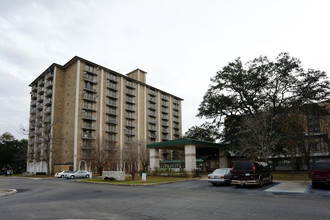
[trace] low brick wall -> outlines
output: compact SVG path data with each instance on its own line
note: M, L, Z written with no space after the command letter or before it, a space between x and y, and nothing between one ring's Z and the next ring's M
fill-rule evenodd
M121 171L103 171L102 174L102 179L104 179L106 177L111 178L111 177L118 181L125 181L125 172Z

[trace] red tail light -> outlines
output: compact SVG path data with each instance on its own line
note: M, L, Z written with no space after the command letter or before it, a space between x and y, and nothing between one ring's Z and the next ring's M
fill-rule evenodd
M255 172L256 169L254 163L253 165L253 169Z
M208 176L208 179L210 179L210 176Z
M221 179L224 179L224 176L221 176Z
M234 170L234 165L233 163L232 170Z

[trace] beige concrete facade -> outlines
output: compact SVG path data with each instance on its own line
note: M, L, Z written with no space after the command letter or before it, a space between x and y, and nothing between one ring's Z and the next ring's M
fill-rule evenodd
M64 65L53 64L31 83L31 102L28 151L27 171L32 173L41 172L47 172L51 173L65 169L90 169L92 159L90 154L91 148L90 142L107 142L116 147L120 153L120 161L118 165L118 170L123 168L122 150L130 143L139 142L139 147L145 147L146 144L179 138L182 134L181 98L160 90L146 83L146 72L137 69L125 75L121 74L79 57L75 57Z

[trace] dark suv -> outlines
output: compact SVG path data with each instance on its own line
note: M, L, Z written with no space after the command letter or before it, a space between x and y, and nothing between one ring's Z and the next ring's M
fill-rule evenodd
M313 165L312 172L312 186L315 187L316 187L322 184L322 185L326 185L326 184L330 185L330 160L325 160L323 161L318 161Z
M265 183L272 183L273 179L271 168L268 164L264 162L252 161L238 161L234 163L232 170L232 179L231 184L236 186L243 185L256 185L261 186Z

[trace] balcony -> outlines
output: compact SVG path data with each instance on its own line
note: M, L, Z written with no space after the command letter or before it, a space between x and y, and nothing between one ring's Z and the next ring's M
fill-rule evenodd
M156 110L154 109L156 109L156 105L154 104L150 104L149 102L148 107L150 109Z
M126 81L126 83L127 87L136 88L136 84L135 83L130 81Z
M91 114L83 113L82 118L85 119L92 120L96 120L96 116L94 116Z
M117 107L117 105L116 101L107 101L106 104L112 106Z
M84 66L84 70L90 73L97 74L99 73L99 69L92 66L86 65Z
M94 125L90 123L83 123L82 126L83 129L88 129L95 130L96 129Z
M164 122L163 120L162 125L162 126L167 127L169 126L168 122Z
M148 115L156 117L156 112L154 111L148 111Z
M136 108L134 106L126 105L126 110L131 111L136 111Z
M130 97L126 97L126 102L131 103L133 103L134 105L135 101L134 99Z
M107 86L107 87L112 89L117 90L117 85L114 83L109 83L108 81Z
M45 93L46 97L48 97L52 96L52 90L47 90L46 95Z
M83 109L85 109L93 111L97 111L97 107L93 106L94 105L86 104L84 102Z
M106 114L113 115L117 115L117 111L114 109L107 109L106 112Z
M31 119L29 121L31 122L36 120L36 118L37 117L33 116L29 118Z
M126 93L127 94L134 96L136 95L136 92L133 90L128 90L127 88Z
M97 101L97 98L92 95L88 94L84 94L83 99L95 102Z
M178 124L174 124L173 128L174 126L174 129L180 129L180 126Z
M82 139L96 139L96 136L89 133L85 133L82 135Z
M46 74L46 79L48 79L53 78L53 74L54 73L50 72Z
M35 125L34 124L30 124L29 129L31 130L35 130Z
M169 112L168 108L164 108L163 106L162 111L164 113L169 113Z
M108 120L107 118L106 123L111 124L117 124L117 120L112 118L109 119Z
M51 107L47 107L45 110L45 114L51 114L52 110L52 108Z
M36 99L37 97L37 93L33 92L35 93L31 93L31 97L32 99Z
M51 117L50 116L46 116L44 119L45 124L46 123L50 123L51 121Z
M87 74L84 74L84 80L95 84L98 83L98 80L91 75Z
M93 86L87 85L85 85L84 88L86 91L95 92L97 92L95 87L94 89Z
M157 135L155 134L149 134L149 138L154 139L158 138L157 137Z
M117 99L118 97L118 95L116 93L112 92L108 92L106 95L112 98L113 98Z
M38 94L43 94L44 92L44 88L42 87L38 89Z
M167 135L163 135L162 138L162 140L168 140L168 136Z
M156 91L152 90L149 90L149 94L153 96L156 96Z
M169 120L169 117L166 115L162 115L162 119L165 120Z
M43 108L43 104L42 103L38 105L37 108L40 112Z
M117 131L116 127L106 127L105 131L109 133L117 133Z
M116 75L111 74L107 74L107 79L112 80L110 81L118 82L118 79Z
M135 115L133 114L127 114L126 112L126 118L131 119L135 119Z
M134 122L130 121L126 121L125 125L128 127L135 127L136 126Z
M31 108L30 113L31 114L36 114L36 108Z
M178 105L175 105L174 104L173 109L178 111L179 109Z
M37 100L38 102L42 102L44 98L44 96L42 95L40 96L38 96Z
M162 133L166 133L165 134L169 133L167 129L166 128L162 128Z
M148 101L155 103L156 103L156 98L154 97L149 96Z
M47 81L46 84L46 88L49 88L53 86L53 82L51 81Z
M125 133L126 135L135 136L135 131L134 131L127 129L126 128Z
M156 131L156 127L154 126L149 126L148 130L152 131Z
M179 135L181 135L179 131L175 131L174 134L175 135L181 136Z
M162 106L168 107L169 105L170 104L166 101L162 101L161 104L162 102Z
M179 118L175 117L173 119L174 122L180 122Z
M156 124L156 120L154 119L149 118L148 121L149 122L147 123Z
M45 105L47 106L51 105L52 101L52 99L51 98L47 98L45 101Z
M43 86L44 84L44 79L40 79L38 82L38 86Z
M37 90L37 85L33 85L32 88L32 92L36 92Z
M169 100L169 97L166 95L162 94L161 97L163 100Z
M175 112L174 110L173 115L179 117L179 114L176 110Z
M109 142L117 141L116 136L108 136L110 137L106 137L106 141L111 141Z

